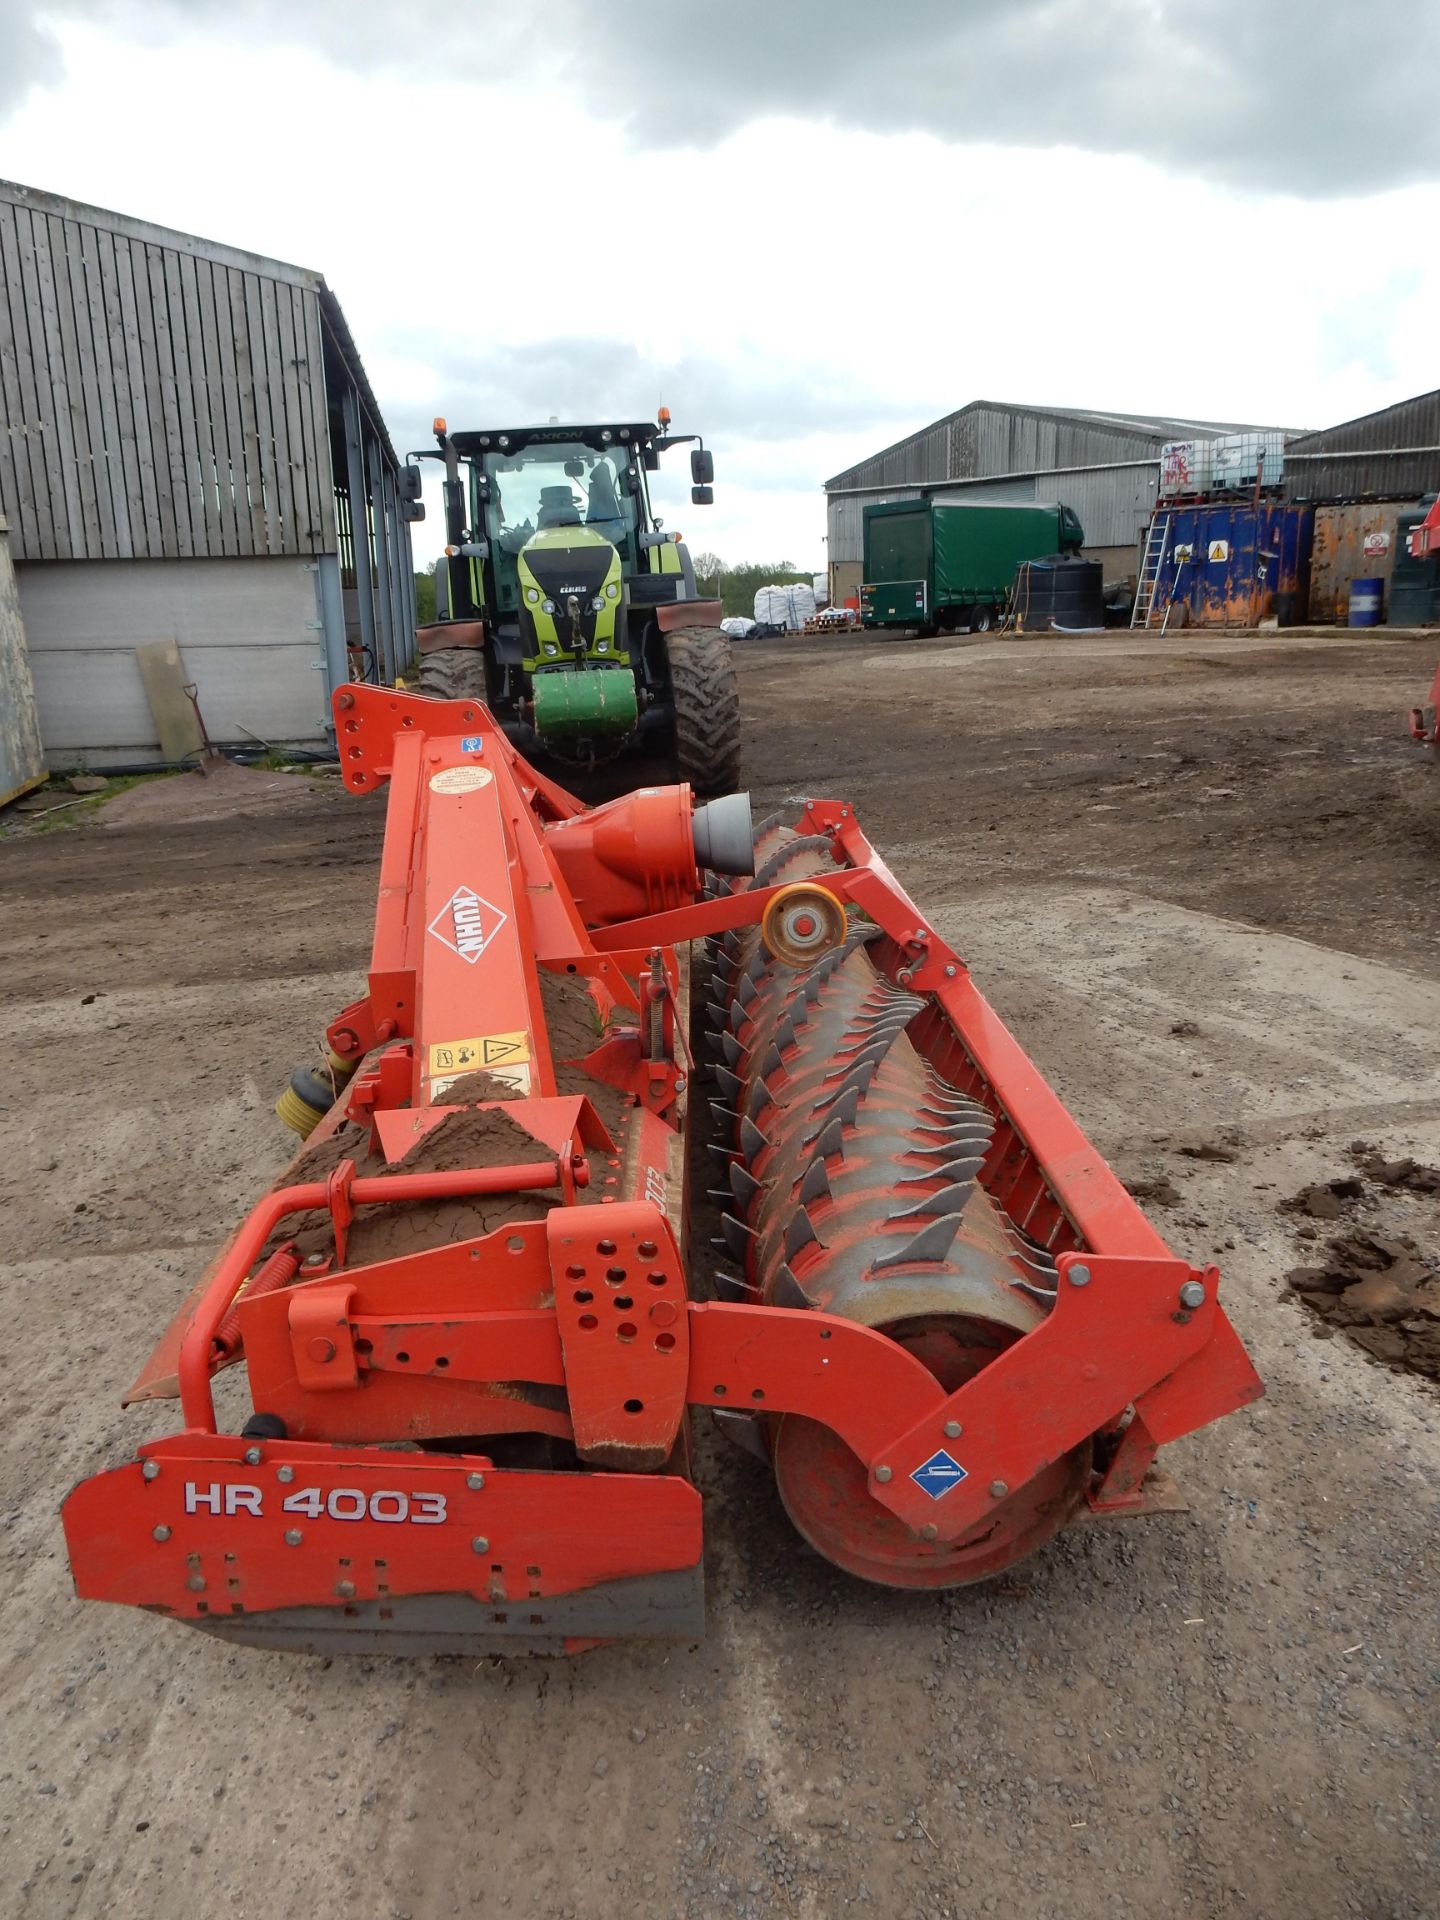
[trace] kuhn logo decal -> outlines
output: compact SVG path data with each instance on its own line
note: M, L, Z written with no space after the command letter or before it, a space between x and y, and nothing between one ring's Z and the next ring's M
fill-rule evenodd
M462 886L457 888L445 905L429 925L429 932L469 964L476 963L506 922L508 916L469 887Z

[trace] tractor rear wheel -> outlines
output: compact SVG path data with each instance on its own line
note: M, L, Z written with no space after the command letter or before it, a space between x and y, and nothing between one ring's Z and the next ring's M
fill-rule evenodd
M716 627L697 626L672 630L665 637L675 715L673 755L676 779L689 783L700 796L715 796L737 791L740 776L741 744L739 698L728 636Z
M483 649L476 647L453 647L433 650L419 654L418 692L428 697L444 699L465 699L485 702L488 697Z

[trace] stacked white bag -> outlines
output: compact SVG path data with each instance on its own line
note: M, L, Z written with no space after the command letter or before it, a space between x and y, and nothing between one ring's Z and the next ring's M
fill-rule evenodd
M802 583L784 585L774 584L757 589L754 606L756 624L799 632L816 614L816 596L812 586Z

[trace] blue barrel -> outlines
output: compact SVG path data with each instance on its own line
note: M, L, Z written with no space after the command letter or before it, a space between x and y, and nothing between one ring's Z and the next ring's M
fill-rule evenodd
M1351 582L1349 599L1348 626L1352 628L1371 627L1380 624L1382 607L1383 581L1378 578L1357 578Z

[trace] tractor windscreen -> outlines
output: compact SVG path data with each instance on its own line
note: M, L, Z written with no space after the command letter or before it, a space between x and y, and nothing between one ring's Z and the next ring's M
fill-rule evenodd
M490 498L484 510L485 529L496 562L497 584L502 605L514 605L516 556L533 532L564 526L583 527L602 536L618 549L624 568L636 565L636 501L627 483L631 461L630 449L619 446L600 451L576 441L535 445L512 454L490 452L483 455L483 472L489 483ZM472 502L472 525L478 520L478 502Z

